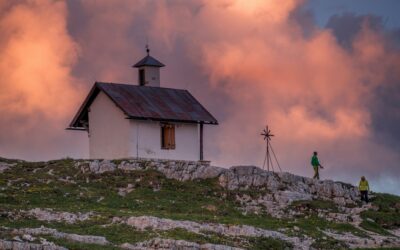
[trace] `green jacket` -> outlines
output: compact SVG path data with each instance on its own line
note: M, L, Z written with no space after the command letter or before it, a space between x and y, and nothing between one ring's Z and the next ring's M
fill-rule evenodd
M313 155L311 159L311 165L314 166L319 166L320 165L319 160L317 156Z

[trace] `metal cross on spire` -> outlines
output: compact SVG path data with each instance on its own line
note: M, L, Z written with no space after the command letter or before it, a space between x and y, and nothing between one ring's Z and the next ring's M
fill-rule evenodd
M271 137L274 136L271 132L267 125L266 127L262 132L261 134L266 142L266 152L263 165L263 170L265 166L266 161L267 163L267 170L270 171L270 165L272 169L272 171L274 171L273 163L272 158L270 152L270 148L277 165L282 173L282 171L280 165L274 152L272 146L271 141Z
M147 55L149 55L150 51L149 46L147 43L145 47L146 49Z
M271 137L275 135L271 134L271 131L268 127L267 125L266 128L262 131L261 135L265 136L264 137L264 140L271 140Z

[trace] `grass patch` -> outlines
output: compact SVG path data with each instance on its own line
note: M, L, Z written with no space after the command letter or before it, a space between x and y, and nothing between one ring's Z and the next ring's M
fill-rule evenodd
M395 212L393 211L399 212L400 208L400 196L393 195L391 194L377 193L376 192L375 197L373 200L373 204L379 207L379 211L386 212Z
M76 242L63 239L56 238L51 236L41 236L41 237L46 239L56 244L56 245L65 247L70 250L118 250L122 249L116 246L106 245L103 246L101 245L84 243Z
M182 229L178 228L173 230L163 231L157 231L161 238L168 238L178 240L185 240L190 242L194 242L200 244L210 243L213 244L218 244L231 246L242 247L243 245L243 240L239 238L225 236L223 235L217 234L213 232L202 232L202 234L199 234Z
M121 216L132 216L149 215L166 218L202 222L210 222L230 224L246 224L269 229L278 229L285 225L287 221L270 217L266 215L243 215L236 202L235 197L238 192L225 190L220 187L216 179L211 179L181 182L167 178L162 174L154 170L134 171L126 171L118 170L101 174L84 173L74 166L76 161L68 159L54 161L29 163L24 161L10 171L0 174L0 180L12 180L12 185L0 191L0 204L2 208L9 211L22 209L27 210L34 208L51 208L55 210L73 212L84 212L93 211L106 217ZM134 190L123 198L117 194L119 188L125 187L129 184L134 185ZM69 178L73 183L59 181L61 177L65 179ZM214 209L206 209L210 207Z
M393 234L391 234L378 224L378 223L366 220L363 220L360 225L363 229L373 232L383 235L387 236L391 236Z
M262 237L257 237L259 238L253 237L255 238L250 238L248 239L249 245L248 249L260 250L271 249L292 249L293 245L292 244L278 239Z
M40 221L33 219L28 219L9 221L4 221L4 219L0 221L0 225L7 227L14 228L37 228L43 225L44 226L50 228L56 229L61 232L68 233L73 233L83 235L93 235L106 237L109 241L115 244L121 244L126 242L133 243L141 241L150 239L156 235L150 231L142 231L136 230L132 227L122 224L118 224L106 226L100 221L88 221L72 224L61 223L55 222L48 222Z
M319 210L317 209L333 212L338 212L338 208L336 204L332 201L326 200L322 200L318 199L316 200L305 200L295 201L289 206L293 209L300 210Z
M328 250L335 249L349 249L349 248L346 244L331 237L326 236L326 238L324 239L317 239L311 246L312 248L317 249L324 249Z
M331 230L335 231L339 233L351 233L354 235L366 238L370 237L366 233L361 230L356 228L350 224L345 223L341 223L331 222L323 219L316 216L311 216L308 218L300 218L296 220L293 224L292 222L291 227L297 226L302 229L304 233L316 239L321 239L326 236L322 231L327 230Z
M359 225L367 230L380 234L385 235L392 235L385 229L394 229L400 227L400 197L395 195L387 194L379 194L378 192L372 202L375 208L367 210L361 213L361 217L364 221Z

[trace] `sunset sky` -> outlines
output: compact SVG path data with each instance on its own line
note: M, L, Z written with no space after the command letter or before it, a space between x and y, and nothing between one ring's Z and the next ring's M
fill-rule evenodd
M32 160L46 160L67 157L88 158L87 133L65 130L77 109L95 81L137 84L136 70L130 66L145 56L145 45L148 40L152 55L166 65L161 72L161 86L187 89L219 120L220 126L207 126L205 130L205 157L215 165L226 167L234 165L262 165L265 151L265 143L259 133L268 124L275 135L272 144L284 171L311 176L310 156L317 149L324 167L320 176L356 184L362 174L370 180L372 190L400 194L400 14L400 1L394 0L277 1L273 0L169 1L138 1L81 0L68 1L28 0L0 0L0 157Z

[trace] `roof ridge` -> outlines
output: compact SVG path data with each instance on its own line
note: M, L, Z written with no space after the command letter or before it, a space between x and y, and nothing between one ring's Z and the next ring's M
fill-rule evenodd
M187 89L183 89L168 87L164 87L148 86L142 86L134 84L126 83L122 83L106 82L101 82L97 81L94 83L103 84L108 84L121 85L125 85L141 88L146 88L163 89L180 90L184 91L188 91Z

